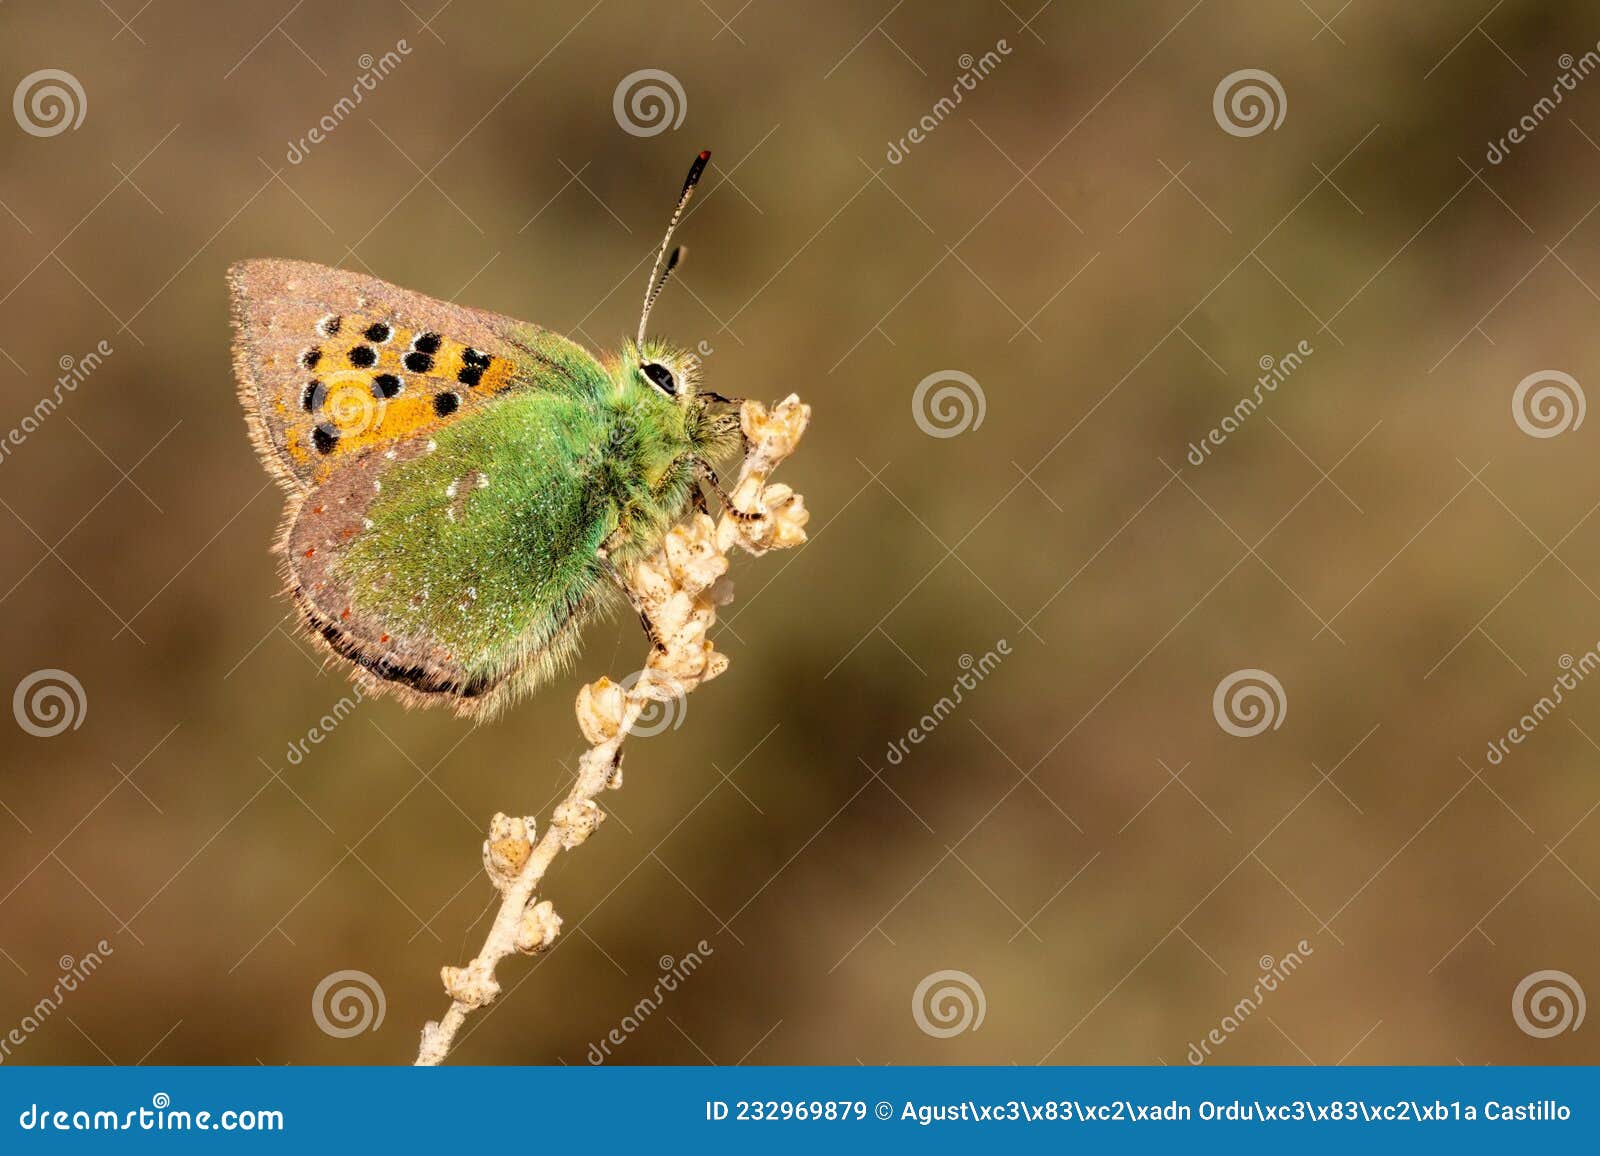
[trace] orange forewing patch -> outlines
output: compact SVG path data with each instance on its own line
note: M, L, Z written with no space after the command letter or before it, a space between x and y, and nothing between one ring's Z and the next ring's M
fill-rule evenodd
M503 355L487 354L441 333L424 345L437 351L423 356L412 345L424 332L406 328L382 318L353 314L340 316L338 332L326 337L314 324L307 333L305 348L293 354L293 365L274 365L282 354L267 358L269 369L302 372L315 404L309 412L291 413L280 401L276 406L286 421L286 448L297 464L312 470L316 480L325 479L341 459L374 445L389 444L445 423L462 410L459 404L442 414L436 399L442 394L485 398L504 391L514 383L513 363ZM364 336L375 323L387 327L389 336L379 343ZM301 360L309 350L316 353L314 364L307 368ZM428 366L418 371L420 355ZM317 430L324 434L318 445Z

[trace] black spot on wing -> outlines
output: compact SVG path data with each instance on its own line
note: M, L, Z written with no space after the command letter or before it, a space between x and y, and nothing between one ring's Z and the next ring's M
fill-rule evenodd
M457 376L458 382L469 387L478 386L484 372L492 362L492 356L467 347L461 354L463 366Z

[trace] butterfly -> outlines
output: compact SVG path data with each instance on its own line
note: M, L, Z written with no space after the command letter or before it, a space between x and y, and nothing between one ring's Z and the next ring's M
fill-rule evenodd
M696 357L644 334L651 307L684 253L668 245L711 155L702 151L692 165L652 269L636 340L603 361L565 337L527 322L429 298L368 276L296 260L243 261L229 269L239 393L257 454L289 495L275 547L290 596L309 632L368 689L392 692L410 705L446 704L465 716L497 710L570 664L583 623L630 595L624 576L692 508L704 509L703 481L733 510L710 463L732 449L740 436L733 401L701 387Z

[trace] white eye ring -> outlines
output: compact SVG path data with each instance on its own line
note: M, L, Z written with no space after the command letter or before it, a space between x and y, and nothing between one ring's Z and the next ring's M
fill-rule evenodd
M656 388L669 397L677 397L677 382L671 371L664 365L658 362L649 362L639 367L639 373Z

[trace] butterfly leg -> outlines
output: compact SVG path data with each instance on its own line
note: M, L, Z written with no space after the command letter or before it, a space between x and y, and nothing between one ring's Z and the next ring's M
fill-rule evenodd
M739 508L721 484L713 467L703 459L696 458L694 464L699 475L709 486L729 513L739 519L749 521L758 519L761 515L757 513L747 512Z
M606 545L602 544L596 551L596 556L603 571L629 601L638 616L640 624L650 641L655 651L664 653L667 648L658 635L653 624L647 614L640 596L628 583L626 579L611 560Z

